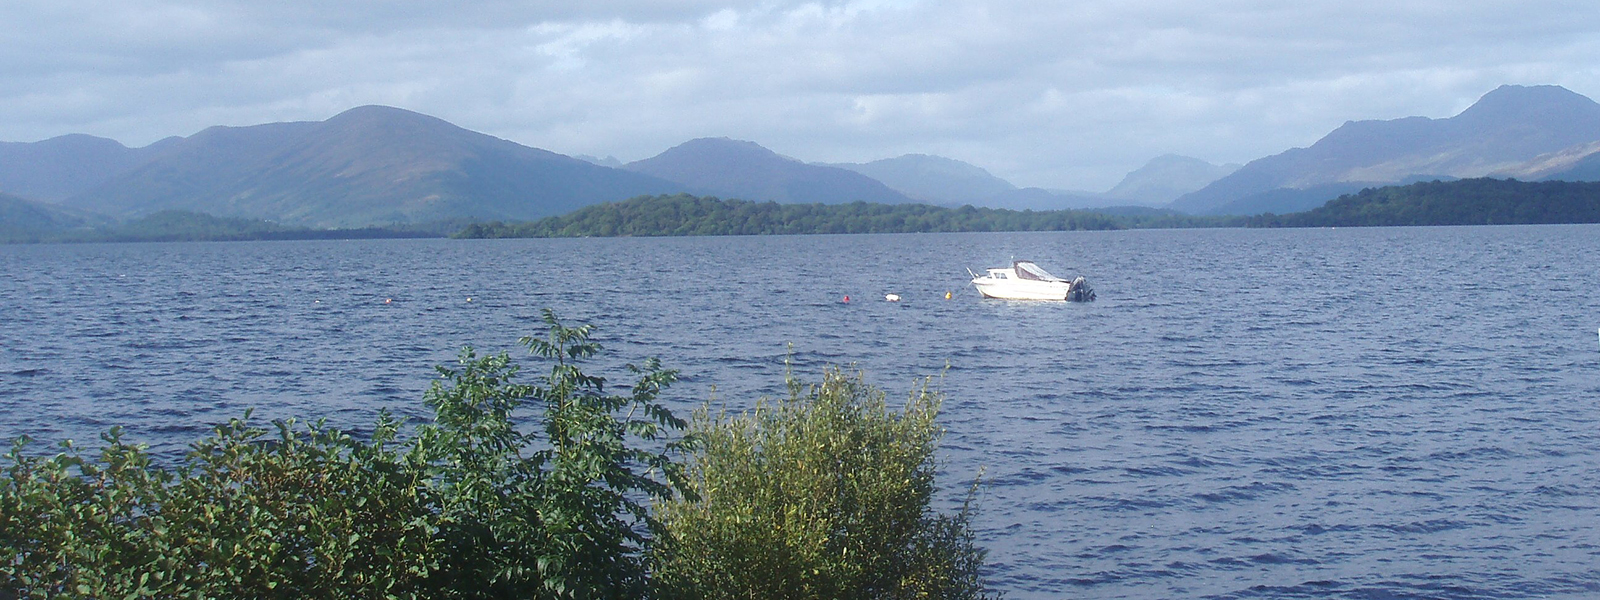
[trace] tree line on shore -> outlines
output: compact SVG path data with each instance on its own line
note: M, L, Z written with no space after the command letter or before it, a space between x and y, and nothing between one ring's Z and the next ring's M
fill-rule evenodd
M567 214L526 222L472 222L468 220L334 230L289 227L258 219L227 218L182 211L165 211L125 223L39 232L0 230L0 242L214 241L412 237L501 238L528 237L579 237L1053 231L1218 227L1328 227L1600 223L1600 182L1523 181L1482 178L1370 188L1340 197L1310 211L1280 215L1269 213L1252 216L1197 216L1156 209L1119 209L1023 211L965 206L955 208L913 203L782 204L686 195L643 196L585 207Z
M1559 181L1525 182L1509 179L1476 178L1451 181L1435 181L1368 189L1342 196L1310 211L1281 215L1265 214L1247 218L1242 224L1252 227L1328 227L1558 224L1600 223L1600 182L1577 182Z
M423 237L440 237L461 227L462 223L433 223L410 226L379 226L345 229L318 229L285 225L261 219L234 217L219 217L203 213L179 210L165 210L119 224L106 222L67 228L31 229L0 227L0 243L71 243L287 240L410 238Z
M641 196L618 202L591 206L563 215L522 223L491 222L470 225L454 235L463 238L753 235L814 234L1107 230L1125 227L1121 218L1090 211L1055 211L1035 212L971 207L949 208L923 204L881 204L858 202L843 204L786 204L681 195Z
M1084 210L1020 211L967 206L952 208L920 204L781 204L685 195L642 196L619 202L594 205L564 215L520 223L489 222L471 224L452 235L459 238L667 236L872 233L901 233L1094 230L1214 227L1327 227L1584 223L1600 222L1600 182L1526 182L1483 178L1371 188L1334 199L1318 209L1285 215L1227 216L1196 216L1156 210Z

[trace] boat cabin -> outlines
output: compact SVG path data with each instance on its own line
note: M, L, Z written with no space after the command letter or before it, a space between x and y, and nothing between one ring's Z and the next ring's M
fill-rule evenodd
M1018 278L1022 279L1038 281L1065 281L1049 273L1031 261L1015 261L1013 267L1014 272Z

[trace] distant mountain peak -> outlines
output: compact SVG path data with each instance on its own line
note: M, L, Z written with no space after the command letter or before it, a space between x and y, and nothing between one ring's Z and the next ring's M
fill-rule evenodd
M667 150L661 155L697 155L709 160L748 160L753 159L780 160L798 162L781 155L755 142L724 137L703 137L689 140Z
M741 140L725 136L704 136L706 137L694 138L678 145L681 147L706 146L738 146L748 148L758 148L763 150L767 150L756 142L745 140Z
M673 147L654 157L626 164L624 169L684 184L697 193L756 201L772 201L790 203L833 203L857 201L888 203L907 202L909 198L872 178L850 170L830 166L814 165L781 155L754 142L721 137L707 137L693 139Z
M402 108L384 105L364 105L348 109L329 118L326 122L333 122L349 120L376 118L384 119L391 118L403 118L445 122L441 119Z
M991 173L985 169L963 161L937 155L914 153L891 158L879 159L865 164L870 165L896 165L928 173L942 173L959 174L969 176L981 176L994 177Z
M623 163L614 156L610 155L603 157L597 157L592 155L582 154L572 156L574 158L588 162L592 164L613 168L623 168Z
M0 191L37 200L58 202L136 167L159 149L155 145L140 149L131 149L114 140L83 134L68 134L36 142L0 142Z
M1482 96L1477 102L1454 118L1467 121L1484 120L1520 120L1554 113L1565 114L1576 112L1592 112L1600 106L1590 98L1556 85L1523 86L1517 85L1503 85Z
M1600 103L1556 85L1528 86L1504 85L1484 95L1469 108L1450 118L1435 119L1422 117L1347 122L1307 148L1298 148L1254 161L1234 173L1175 201L1170 207L1190 212L1239 214L1247 204L1250 211L1291 212L1313 206L1351 189L1433 179L1473 178L1521 170L1546 171L1556 163L1528 166L1540 156L1575 154L1565 150L1600 140ZM1296 205L1261 203L1260 198L1292 196Z
M1009 182L999 178L982 168L960 160L929 154L906 154L896 157L877 160L866 163L839 163L827 165L854 171L875 179L912 198L924 201L946 204L980 204L997 194L1013 191L1017 188Z
M1218 165L1196 158L1174 154L1165 154L1152 159L1143 166L1129 173L1114 187L1104 194L1109 197L1154 206L1164 205L1187 193L1197 190L1241 168L1238 164Z
M173 208L225 217L265 218L285 223L323 227L352 227L452 219L530 219L568 212L587 205L640 195L683 191L679 184L599 166L462 128L438 118L395 107L372 105L350 109L321 122L272 123L242 127L211 127L187 138L160 142L162 149L146 162L62 200L66 205L122 217L135 217Z
M419 134L437 134L454 135L469 132L462 128L442 119L405 109L380 105L367 105L346 110L320 123L320 127L327 129L344 129ZM470 132L474 135L486 135L475 132Z

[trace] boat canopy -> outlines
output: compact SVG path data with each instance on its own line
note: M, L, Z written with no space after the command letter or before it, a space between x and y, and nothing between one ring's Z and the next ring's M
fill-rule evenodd
M1022 279L1042 281L1065 281L1052 275L1031 261L1015 261L1014 265L1017 276Z

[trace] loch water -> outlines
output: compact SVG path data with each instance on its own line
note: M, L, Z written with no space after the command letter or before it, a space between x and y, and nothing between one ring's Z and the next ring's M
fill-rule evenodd
M529 375L542 369L515 345L517 337L541 332L540 309L595 326L606 353L592 368L626 384L620 365L654 355L683 374L667 399L683 415L709 400L736 410L782 391L785 373L813 379L828 365L852 366L897 397L928 379L944 393L941 503L956 503L982 470L976 525L992 564L990 582L1010 598L1594 598L1600 590L1600 226L1511 227L1237 230L540 240L420 240L0 246L0 440L30 434L41 454L62 438L92 444L112 424L165 456L177 456L212 425L253 409L257 422L297 415L360 431L382 410L423 417L422 392L462 346L521 354ZM1100 299L1084 304L983 301L966 283L966 270L1002 265L1013 257L1031 259L1061 276L1087 275Z

